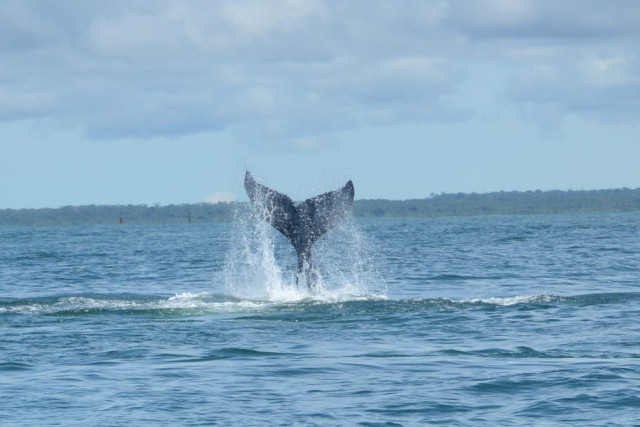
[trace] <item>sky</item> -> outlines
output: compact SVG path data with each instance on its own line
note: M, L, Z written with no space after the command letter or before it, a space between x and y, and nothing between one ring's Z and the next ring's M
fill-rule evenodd
M34 208L97 204L169 204L247 200L243 187L244 172L249 169L259 181L298 200L354 182L356 199L413 199L441 193L579 189L640 188L640 2L634 0L384 1L268 1L58 0L3 0L0 4L0 208Z

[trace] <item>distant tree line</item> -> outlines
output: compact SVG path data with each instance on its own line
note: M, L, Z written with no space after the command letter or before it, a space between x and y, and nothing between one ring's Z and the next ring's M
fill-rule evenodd
M400 201L380 200L361 200L354 203L354 215L359 216L374 216L383 217L387 216L412 217L469 216L507 214L548 214L602 212L625 212L640 211L640 189L630 189L624 188L609 190L554 191L498 192L479 194L474 193L468 194L461 193L433 195L429 198Z
M353 207L354 215L360 217L425 217L532 214L548 214L602 212L627 212L640 211L640 189L630 189L625 188L612 190L499 192L480 194L447 194L433 195L429 198L399 201L391 200L355 200ZM141 224L168 223L196 223L233 220L235 213L247 207L243 202L221 202L214 204L204 203L161 206L133 205L110 205L66 206L58 208L30 209L0 209L0 225L32 225L47 226L52 225L117 224L121 218L124 223Z
M176 223L225 221L233 218L235 209L241 208L242 203L226 203L222 202L213 204L207 203L171 205L165 206L131 205L101 205L67 206L56 208L30 209L8 209L0 210L0 225L36 225L40 226L61 225L83 225L124 223L143 224Z

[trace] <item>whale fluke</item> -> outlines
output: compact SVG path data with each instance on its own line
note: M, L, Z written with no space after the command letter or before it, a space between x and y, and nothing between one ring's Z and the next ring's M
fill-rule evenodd
M354 188L351 179L340 189L322 194L306 200L296 205L291 198L259 183L247 171L245 175L245 189L253 205L262 218L268 222L291 242L298 255L298 274L296 284L303 273L309 290L315 287L319 276L312 252L312 245L321 237L337 225L351 210L354 197Z

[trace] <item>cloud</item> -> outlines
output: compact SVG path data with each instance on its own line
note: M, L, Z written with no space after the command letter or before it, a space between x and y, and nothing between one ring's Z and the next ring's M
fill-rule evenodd
M638 111L640 95L640 59L636 47L640 42L640 3L620 1L604 2L503 1L357 1L342 3L323 1L172 1L52 2L36 1L4 1L0 6L0 121L31 119L48 121L71 128L80 128L91 138L143 138L229 130L239 142L314 149L337 132L364 126L385 126L409 122L426 123L465 120L473 114L465 105L450 102L450 96L466 83L475 65L490 63L507 71L503 102L527 110L538 109L589 115L599 120L626 119Z
M207 196L204 200L204 202L213 204L221 202L232 202L236 200L236 195L230 192L217 192Z
M640 4L624 1L602 2L561 2L520 0L511 2L485 1L470 2L464 8L458 3L455 12L448 15L449 25L472 41L477 50L476 55L467 56L477 62L486 61L498 65L510 74L504 82L503 103L514 107L526 118L538 124L541 129L559 129L565 117L571 115L602 122L615 121L635 123L640 106L640 56L634 46L640 43Z

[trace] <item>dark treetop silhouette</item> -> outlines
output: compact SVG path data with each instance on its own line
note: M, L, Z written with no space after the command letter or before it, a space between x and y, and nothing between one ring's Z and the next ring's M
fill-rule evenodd
M310 290L316 286L319 276L312 251L312 246L316 241L339 223L350 212L354 198L354 188L351 179L340 189L313 197L295 205L291 198L256 182L252 175L247 171L245 177L245 188L248 195L256 212L289 240L297 252L298 256L298 263L296 283L299 282L300 277L304 277L307 285Z

